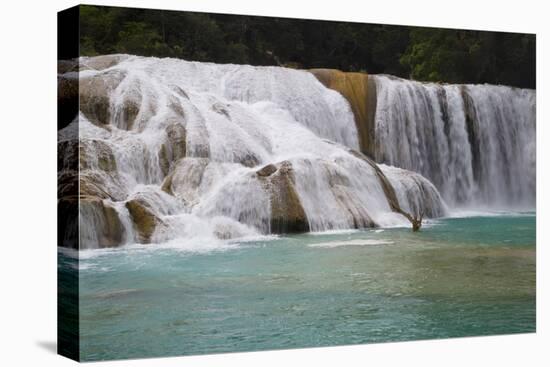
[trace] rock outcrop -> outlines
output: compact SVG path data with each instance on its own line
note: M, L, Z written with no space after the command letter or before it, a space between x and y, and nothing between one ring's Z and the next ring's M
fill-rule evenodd
M309 229L309 224L304 209L301 204L299 197L296 191L292 165L289 161L284 161L275 165L270 164L260 169L256 173L266 191L269 193L271 209L271 220L270 225L271 233L292 233L307 232Z
M107 172L116 172L117 168L116 160L115 159L112 148L109 144L103 141L94 139L80 139L79 149L80 151L79 158L80 166L80 170L101 170Z
M352 155L367 162L375 171L383 190L391 210L402 215L410 221L412 225L413 231L418 231L421 226L423 217L437 218L445 215L446 207L438 191L432 183L421 175L417 173L390 166L376 164L373 160L362 154L353 150L348 150Z
M116 247L123 243L126 235L126 232L118 214L118 213L108 201L102 200L96 197L80 196L79 207L79 216L89 219L85 226L81 221L80 230L80 249L100 247Z
M199 191L201 183L203 183L203 176L210 162L210 160L206 158L193 158L189 157L184 159L179 160L172 171L164 180L161 186L162 191L174 196L189 205L192 205L198 201L199 197Z
M133 222L134 228L138 236L137 240L141 243L149 243L157 226L161 221L153 212L150 208L147 207L147 203L134 199L133 199L125 203L125 205L129 212L131 218Z
M115 70L95 75L87 76L81 76L79 80L79 94L80 102L79 107L81 112L93 123L99 126L108 125L111 120L110 95L114 89L118 86L125 76L123 72Z
M428 180L418 173L394 167L383 165L379 165L381 171L385 176L387 181L393 187L398 189L393 191L399 193L395 196L402 211L409 213L413 218L423 217L436 218L445 215L446 209L444 202L435 186Z
M172 164L182 158L186 156L186 131L184 125L178 122L171 122L166 129L166 143L162 144L159 153L159 161L162 171L165 176L169 174L170 168Z
M351 72L344 72L334 69L311 69L310 72L322 83L327 87L336 91L346 98L353 112L357 128L361 152L371 157L374 157L374 144L375 140L374 123L374 115L376 107L376 87L370 80L367 73Z

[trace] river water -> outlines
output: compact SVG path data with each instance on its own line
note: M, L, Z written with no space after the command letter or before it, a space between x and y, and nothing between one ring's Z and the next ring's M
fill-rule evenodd
M419 233L412 233L408 227L251 238L237 242L196 243L174 242L163 245L130 245L115 249L81 251L77 261L75 253L59 250L61 268L79 267L80 273L80 344L82 361L327 346L483 335L535 332L536 323L535 268L535 213L509 213L504 214L449 218L429 221Z

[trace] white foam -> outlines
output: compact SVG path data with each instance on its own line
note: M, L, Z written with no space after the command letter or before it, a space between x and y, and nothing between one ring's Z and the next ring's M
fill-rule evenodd
M503 209L493 210L485 208L481 208L479 209L455 209L449 212L447 217L452 218L458 218L481 217L509 216L536 216L535 212L531 211L521 211L509 210Z
M311 244L307 246L309 247L328 248L332 248L346 246L370 246L387 245L394 244L393 241L381 239L377 240L373 239L357 239L359 240L337 241Z

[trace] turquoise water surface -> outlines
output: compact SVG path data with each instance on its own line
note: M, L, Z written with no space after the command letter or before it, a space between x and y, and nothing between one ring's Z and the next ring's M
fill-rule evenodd
M209 252L177 247L131 246L122 249L84 251L80 259L80 346L82 360L117 359L339 345L468 336L534 332L536 319L535 298L535 214L443 219L430 223L416 234L405 228L286 236L209 247ZM75 261L61 252L60 266L74 266Z

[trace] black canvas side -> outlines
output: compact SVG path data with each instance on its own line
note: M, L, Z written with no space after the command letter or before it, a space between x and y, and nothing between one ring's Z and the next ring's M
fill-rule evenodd
M79 46L79 7L77 6L58 12L57 38L58 42L58 112L57 116L58 134L58 208L57 212L58 242L58 341L57 350L59 354L74 360L80 360L79 346L79 301L78 240L79 227L78 214L78 155L79 140L78 131L78 66Z

